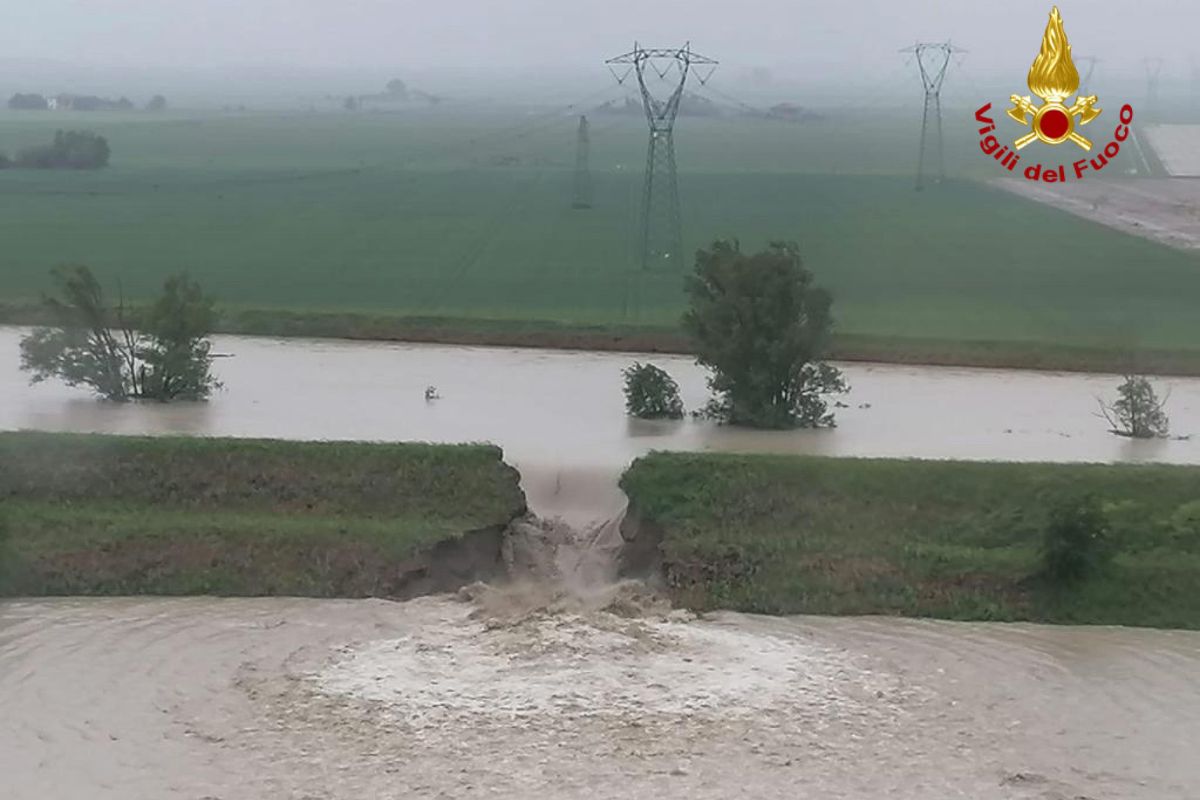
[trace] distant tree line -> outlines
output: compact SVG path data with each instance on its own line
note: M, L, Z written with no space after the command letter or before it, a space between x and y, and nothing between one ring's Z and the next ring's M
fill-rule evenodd
M116 100L92 95L82 95L62 94L50 97L35 93L17 93L10 98L7 104L10 110L66 110L90 112L97 111L133 111L137 106L128 98L123 96ZM156 94L145 106L146 111L159 112L167 109L166 97Z
M98 169L108 166L111 152L107 140L102 136L90 131L66 131L58 130L52 143L27 148L19 152L14 160L0 152L0 169L13 168L36 169L69 169L73 170Z
M385 106L401 103L405 104L417 101L422 101L432 106L440 104L444 98L416 89L411 88L401 79L392 79L387 83L383 92L371 94L349 95L341 98L341 105L344 111L354 112L365 109L370 105L376 104ZM330 96L329 100L338 99Z

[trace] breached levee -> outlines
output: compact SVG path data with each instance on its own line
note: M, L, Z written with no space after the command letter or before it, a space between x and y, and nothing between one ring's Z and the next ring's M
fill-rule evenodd
M503 578L490 583L478 582L463 587L453 598L426 598L409 603L423 621L402 636L343 647L328 664L306 676L320 694L366 703L384 718L394 718L412 729L440 730L441 726L492 720L514 724L567 725L596 717L634 726L663 724L670 720L715 723L725 720L762 718L763 714L838 706L859 716L888 712L877 700L899 690L890 680L853 667L838 650L714 620L700 620L690 611L675 608L649 581L619 576L623 570L652 578L654 559L630 547L621 530L630 531L624 516L580 529L528 515L509 526L502 546ZM631 539L640 548L646 536Z
M530 512L517 470L505 463L500 448L487 445L445 445L0 433L0 495L6 536L0 554L0 595L169 595L379 597L400 600L455 591L475 583L538 588L546 605L566 596L602 605L618 573L621 510L612 519L584 524L540 520Z

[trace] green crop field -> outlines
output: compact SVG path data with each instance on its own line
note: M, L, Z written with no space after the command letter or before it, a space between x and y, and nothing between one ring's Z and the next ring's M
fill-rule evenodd
M635 461L621 480L646 550L658 554L659 568L675 599L690 606L780 614L890 614L906 616L1200 628L1200 469L1192 466L1029 464L717 454L655 453ZM1084 582L1064 586L1046 578L1040 553L1051 511L1066 500L1090 494L1103 508L1113 560Z
M479 568L499 562L502 529L526 508L515 470L503 463L499 448L482 445L375 444L200 438L153 438L20 432L0 434L0 595L179 594L346 596L404 596L423 584L424 592L457 588L454 569L470 571L471 559L455 566L452 543L480 537ZM441 569L423 556L441 545L450 583L430 588L426 579Z
M127 116L0 112L0 150L11 152L48 138L56 127L90 127L110 138L113 166L96 173L0 171L0 309L28 307L47 286L47 269L59 263L86 263L133 300L145 298L169 272L187 268L232 313L253 309L456 320L672 329L683 307L681 263L644 272L635 267L637 215L645 153L644 121L636 116L591 116L595 208L585 211L570 208L576 118L571 114L485 113ZM1154 349L1200 360L1200 261L1194 256L1116 232L987 186L982 180L999 172L976 152L969 110L947 112L949 182L919 194L911 188L917 117L856 112L802 124L744 118L680 118L677 143L686 248L694 249L719 236L737 236L750 248L774 238L797 239L820 282L834 290L841 341L873 342L885 356L979 342L1034 354L1048 345L1113 353Z

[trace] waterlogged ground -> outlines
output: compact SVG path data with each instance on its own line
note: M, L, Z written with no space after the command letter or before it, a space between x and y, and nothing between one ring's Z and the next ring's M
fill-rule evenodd
M724 613L699 621L683 614L622 607L625 617L582 605L526 607L436 597L411 602L196 598L20 601L0 604L0 762L7 799L20 800L78 797L112 800L467 797L644 798L948 798L1044 800L1186 798L1200 782L1193 746L1200 733L1200 634L1165 631L974 624L886 619L770 619Z
M0 327L0 429L182 434L299 439L419 440L438 442L489 441L502 445L508 461L519 467L532 508L543 514L559 514L580 522L610 517L623 506L615 480L633 458L653 449L812 453L830 455L1036 461L1153 461L1200 464L1200 440L1135 442L1111 435L1097 413L1099 397L1113 398L1119 377L1039 372L851 364L844 367L853 389L838 412L837 430L778 432L747 431L693 420L654 422L631 420L624 412L621 370L638 357L624 354L216 336L216 371L227 387L206 404L120 405L98 402L86 391L52 383L34 386L17 370L20 329ZM1172 378L1160 382L1176 434L1200 433L1200 379ZM689 410L701 407L706 399L705 372L685 356L649 357L676 377ZM441 399L425 401L427 386L435 386Z

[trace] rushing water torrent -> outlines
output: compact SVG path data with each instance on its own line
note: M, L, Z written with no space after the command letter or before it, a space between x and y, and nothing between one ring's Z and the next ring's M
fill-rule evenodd
M1096 414L1098 397L1112 398L1119 381L1115 376L856 364L843 365L852 388L834 431L753 432L694 420L650 422L629 419L624 412L621 370L636 358L653 361L675 376L688 409L700 408L706 399L705 372L686 357L382 343L216 337L216 371L226 388L205 404L121 405L99 402L85 391L50 382L33 387L18 369L19 328L0 328L0 428L308 439L417 440L436 442L490 441L503 446L508 460L520 469L531 507L542 513L586 521L611 517L623 504L615 479L632 459L651 450L789 452L827 455L1044 461L1152 461L1200 464L1200 439L1139 442L1112 436ZM1160 383L1171 392L1168 409L1176 433L1200 433L1200 380L1172 378ZM425 401L427 386L435 386L441 399Z

